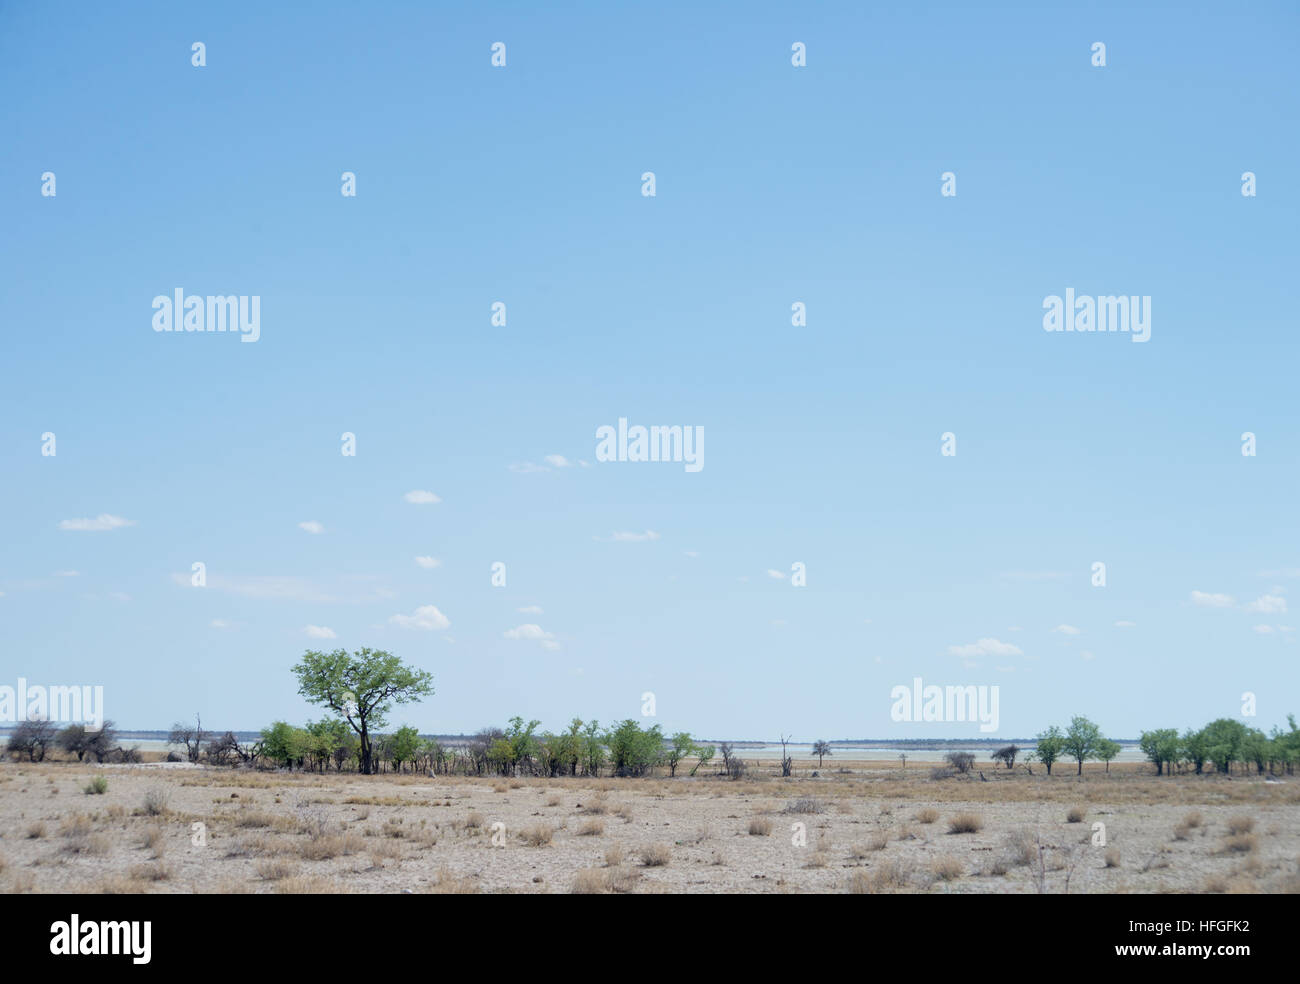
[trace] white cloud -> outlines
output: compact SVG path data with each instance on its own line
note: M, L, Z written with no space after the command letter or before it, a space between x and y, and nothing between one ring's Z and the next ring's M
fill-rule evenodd
M1254 632L1261 634L1271 634L1275 631L1271 625L1263 624L1253 626Z
M520 613L529 614L543 614L543 610L541 606L535 605L531 605L529 606L521 607L516 610Z
M128 526L137 525L135 521L104 513L93 519L84 518L62 520L59 524L59 529L71 531L106 531Z
M1086 661L1091 661L1094 657L1093 653L1089 651L1083 651L1081 654L1081 658Z
M1012 626L1008 627L1008 631L1014 632L1018 632L1022 631L1022 627L1018 626Z
M1081 629L1072 625L1064 624L1060 624L1052 630L1052 632L1070 635L1077 635L1081 633Z
M58 577L74 577L79 576L79 572L74 570L63 570L59 571L55 571L53 576Z
M308 625L304 629L305 634L311 638L324 639L333 639L337 638L335 631L331 628L322 626Z
M130 595L124 592L118 591L112 591L107 593L107 597L111 600L122 602L127 602L131 600Z
M1268 614L1285 614L1287 610L1285 598L1275 595L1265 595L1245 606L1245 611Z
M698 551L689 550L684 552L685 556L692 558L697 558L700 556Z
M403 498L406 502L414 504L436 504L441 501L439 497L431 491L423 490L413 490L406 493Z
M785 581L788 577L784 572L773 569L767 569L767 575L771 578Z
M543 647L549 650L557 650L561 647L552 633L544 630L537 624L527 623L518 626L503 633L504 638L515 640L526 640L539 641Z
M217 629L225 629L231 627L231 623L226 620L217 618L210 621L210 627Z
M1114 623L1114 627L1125 628L1135 627L1136 623L1128 620L1119 620Z
M521 474L531 474L551 471L547 467L530 462L512 464L508 466L509 470Z
M449 619L433 605L427 605L416 608L413 615L396 614L390 617L389 622L402 628L425 630L442 630L448 628L450 624Z
M1193 590L1190 594L1191 601L1199 607L1220 608L1228 608L1234 605L1235 601L1231 596L1220 593L1209 593Z
M522 639L537 640L551 637L551 634L542 629L538 624L528 623L519 626L504 633L504 637L510 639Z
M420 567L427 569L432 569L440 566L440 560L431 556L426 555L414 557L415 561Z
M572 463L562 455L554 454L544 456L546 462L556 468L562 468L571 467Z
M325 529L321 523L314 521L306 521L298 523L299 528L311 534L318 534L323 533Z
M656 532L648 530L643 533L627 532L614 532L610 538L611 542L642 542L658 540L661 536Z
M951 655L961 657L994 656L1014 656L1023 655L1022 649L1014 645L1005 643L993 638L982 638L975 643L957 646L949 646L948 651Z

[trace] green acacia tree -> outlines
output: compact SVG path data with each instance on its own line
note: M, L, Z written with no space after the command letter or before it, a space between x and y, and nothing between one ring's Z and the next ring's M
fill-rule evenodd
M391 735L391 758L394 764L396 771L400 772L403 763L414 761L420 749L421 740L416 727L404 725Z
M305 731L283 721L276 721L261 731L261 755L277 764L292 769L293 764L309 754L311 746L311 736Z
M1202 731L1205 747L1205 757L1214 764L1217 771L1228 775L1232 761L1244 760L1248 729L1239 721L1228 718L1220 718L1210 723Z
M1103 740L1099 727L1084 716L1077 715L1072 718L1063 740L1063 750L1078 761L1077 775L1081 775L1082 765L1085 759L1094 757L1097 751L1099 742Z
M1039 761L1045 765L1048 775L1051 775L1052 766L1060 758L1064 748L1065 737L1058 726L1052 725L1046 731L1039 733L1036 737L1036 748L1028 757Z
M362 774L373 774L374 769L371 729L384 727L386 715L393 705L412 702L434 693L431 673L404 665L396 656L384 651L361 648L352 653L340 648L328 653L308 650L293 669L299 683L299 694L310 702L327 707L342 716L356 733L359 741L359 766Z
M695 754L698 760L691 769L690 776L694 776L701 766L706 766L714 757L716 750L713 745L705 745L701 746L697 746Z
M697 749L689 733L685 732L680 732L673 735L664 753L666 761L670 769L670 777L675 777L675 770L682 759L696 754Z
M1119 743L1104 737L1098 741L1094 756L1106 764L1106 770L1107 774L1109 770L1109 762L1115 758L1123 748Z
M1177 754L1180 761L1188 763L1194 766L1195 773L1199 775L1203 773L1204 764L1207 759L1207 744L1204 729L1200 730L1187 729L1181 737Z
M1179 749L1179 736L1176 729L1168 728L1142 732L1139 737L1139 747L1147 757L1157 768L1157 775L1164 773L1167 767L1171 775L1173 763L1177 761Z

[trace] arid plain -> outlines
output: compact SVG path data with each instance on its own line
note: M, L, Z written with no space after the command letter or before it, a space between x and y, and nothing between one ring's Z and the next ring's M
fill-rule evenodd
M0 884L6 892L417 893L534 892L1212 893L1300 891L1300 784L1291 777L1154 775L1148 765L1056 769L1053 777L979 763L970 775L934 779L926 766L900 770L897 763L839 762L814 774L804 766L791 779L758 771L739 781L719 777L622 779L521 779L264 772L174 765L96 766L68 763L0 765Z

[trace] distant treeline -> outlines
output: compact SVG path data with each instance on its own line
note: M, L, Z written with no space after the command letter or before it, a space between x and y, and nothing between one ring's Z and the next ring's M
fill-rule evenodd
M216 735L205 732L198 717L194 726L178 722L166 736L193 763L318 770L353 768L362 773L412 770L440 774L519 776L643 776L665 767L672 777L686 763L692 776L719 757L719 774L741 777L746 767L733 742L698 742L686 731L667 736L657 724L646 729L630 718L607 727L575 717L565 732L539 732L540 721L513 717L506 728L488 727L458 742L422 736L410 725L385 733L386 717L393 705L416 701L433 693L432 676L386 652L364 648L355 651L307 652L293 668L302 697L335 713L300 727L277 720L254 737L229 731ZM1219 719L1198 730L1164 729L1141 733L1138 744L1160 774L1211 769L1228 775L1233 767L1291 774L1300 758L1300 734L1294 716L1288 716L1289 732L1276 727L1268 734L1231 719ZM121 749L111 720L97 731L73 724L59 731L47 721L23 721L13 728L6 747L11 756L40 762L54 746L83 761L139 761L138 751ZM1054 725L1037 735L1024 761L1042 763L1049 774L1058 760L1075 759L1079 775L1086 760L1109 762L1121 751L1120 743L1108 738L1087 717L1074 716L1066 729ZM899 749L988 745L993 759L1013 769L1021 746L992 739L911 739L904 743L880 740ZM955 751L946 756L952 771L967 772L974 761L974 753ZM819 739L811 747L820 767L836 744ZM781 775L792 775L789 737L782 737Z

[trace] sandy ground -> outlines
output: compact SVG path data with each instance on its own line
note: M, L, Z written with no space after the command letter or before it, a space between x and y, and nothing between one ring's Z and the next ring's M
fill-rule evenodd
M0 888L8 892L754 892L1118 893L1300 891L1300 778L1153 776L1147 766L1059 770L1052 778L979 766L986 775L932 780L926 766L901 772L896 763L839 763L814 777L806 769L795 778L529 779L291 774L202 768L100 767L72 763L0 764ZM950 832L961 814L972 815L976 832ZM96 775L109 783L102 795L83 791Z

